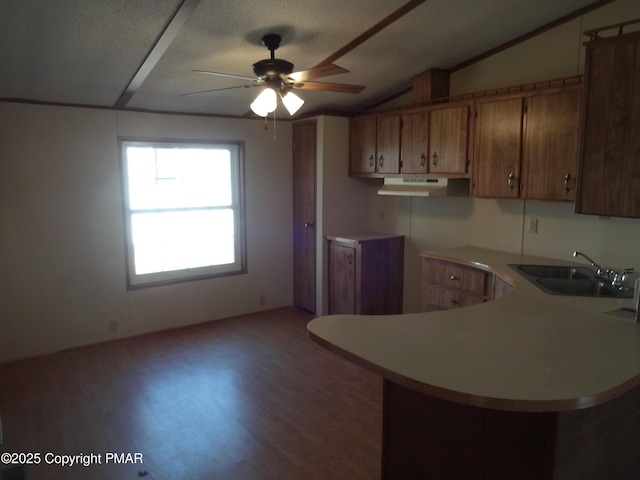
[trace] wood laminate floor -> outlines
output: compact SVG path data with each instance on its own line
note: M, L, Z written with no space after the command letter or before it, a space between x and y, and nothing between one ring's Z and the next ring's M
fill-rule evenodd
M316 345L307 338L306 323L313 317L292 307L81 348L0 366L0 412L5 436L0 453L41 453L41 463L27 467L30 480L75 479L119 480L141 478L157 480L202 479L239 480L372 480L380 477L382 379ZM51 455L86 455L101 454L101 463L68 467L48 463L58 458ZM106 464L106 452L142 454L143 463Z

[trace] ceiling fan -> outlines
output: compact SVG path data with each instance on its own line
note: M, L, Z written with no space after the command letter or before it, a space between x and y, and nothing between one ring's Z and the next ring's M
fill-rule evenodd
M202 70L193 70L194 72L206 74L236 78L252 82L251 84L228 87L184 94L181 96L186 96L240 88L265 87L251 105L252 111L260 116L265 117L277 108L277 101L278 95L290 114L294 115L303 104L303 100L291 91L294 89L318 90L342 93L358 93L363 90L365 86L308 81L309 80L332 75L347 73L346 69L333 64L325 64L303 71L293 72L294 65L286 60L275 58L274 52L280 46L281 36L277 34L267 34L261 40L270 52L270 58L259 61L252 65L256 78L225 73Z

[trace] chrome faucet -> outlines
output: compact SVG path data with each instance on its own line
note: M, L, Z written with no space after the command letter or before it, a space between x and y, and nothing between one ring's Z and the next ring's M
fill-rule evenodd
M608 281L612 286L617 287L621 290L627 288L628 274L634 272L633 268L624 269L621 273L612 269L603 267L598 264L589 257L583 253L578 251L573 251L573 257L581 256L590 262L592 267L596 268L596 275L602 279Z
M621 290L627 287L628 274L634 272L634 268L624 269L622 272L615 272L611 281L612 286L619 287Z
M603 268L589 257L583 253L578 251L574 251L572 255L574 257L582 256L590 262L592 267L596 268L596 272L598 276L608 277L610 270L603 269Z

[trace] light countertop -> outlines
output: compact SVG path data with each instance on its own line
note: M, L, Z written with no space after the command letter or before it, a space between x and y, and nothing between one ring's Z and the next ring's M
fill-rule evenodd
M604 313L619 308L632 306L632 300L553 295L544 293L509 267L509 263L552 264L579 264L540 257L525 256L473 247L461 247L443 250L423 252L422 256L458 262L496 273L514 286L512 293L500 299L469 307L435 312L376 316L354 315L335 315L318 317L308 324L309 335L314 341L387 379L434 397L469 405L513 411L559 411L574 410L604 403L640 384L640 323Z
M344 235L327 235L326 238L328 240L356 246L359 243L368 241L379 240L402 237L402 235L371 232L359 232L361 233L356 233Z

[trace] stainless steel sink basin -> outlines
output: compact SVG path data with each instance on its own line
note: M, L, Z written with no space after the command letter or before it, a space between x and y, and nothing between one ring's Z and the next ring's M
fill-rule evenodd
M550 265L536 265L512 264L511 266L524 275L539 278L581 279L591 279L595 278L595 272L591 269L587 267L577 267Z
M595 271L587 267L580 267L553 265L542 265L510 264L509 266L546 293L561 295L566 295L600 297L633 298L633 289L620 289L598 278Z

